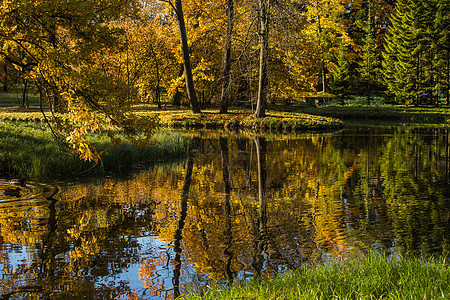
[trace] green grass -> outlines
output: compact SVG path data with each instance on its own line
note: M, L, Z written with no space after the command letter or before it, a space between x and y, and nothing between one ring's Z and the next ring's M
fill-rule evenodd
M343 127L343 123L337 119L325 116L318 116L311 114L307 114L300 112L284 112L269 110L265 118L259 119L253 117L253 111L246 109L236 109L232 110L227 114L218 114L218 110L209 110L205 109L201 114L192 114L190 110L186 109L179 109L157 110L154 106L146 105L139 105L135 112L137 115L152 115L157 114L160 119L160 125L167 128L202 129L217 129L240 130L253 132L274 133L284 132L327 131L338 129ZM0 108L0 120L9 121L44 122L44 118L41 112L36 108L26 109L14 107Z
M22 102L22 90L20 89L15 89L17 90L12 90L8 92L0 92L0 107L2 107L21 106ZM29 105L32 106L38 106L39 104L39 96L34 94L31 92L28 93Z
M418 124L433 124L438 125L450 123L450 109L446 107L439 108L425 107L414 107L402 106L384 105L382 106L329 106L308 108L303 110L304 113L329 117L336 118L346 121L349 120L377 120L395 122Z
M328 131L338 129L343 127L343 123L339 120L328 117L311 115L299 112L284 112L268 110L265 118L255 118L252 111L247 109L235 109L226 114L218 114L217 110L205 110L200 114L193 114L187 110L173 110L169 112L158 112L160 116L161 125L171 128L215 129L240 130L260 133L281 132L287 133L292 132L319 131Z
M105 147L111 148L106 155L102 158L103 169L110 171L121 171L128 168L140 168L147 167L151 164L169 163L174 160L182 158L186 155L186 151L188 142L181 134L162 131L160 132L156 132L153 136L153 144L148 147L142 147L140 148L126 141L114 147L110 147L109 143L106 141L98 148Z
M152 164L160 163L162 158L166 162L184 157L188 141L180 135L167 132L159 132L154 135L154 142L150 147L140 148L126 141L116 146L111 145L106 135L90 135L90 141L101 151L108 151L98 163L86 162L79 159L77 155L58 145L50 131L43 123L12 122L2 120L0 124L0 176L6 177L47 178L57 178L77 176L88 173L122 172L129 169L146 167Z
M367 258L357 261L352 261L324 264L308 269L302 269L281 275L273 279L255 279L247 283L238 282L228 287L215 286L211 288L206 288L202 291L184 296L183 299L259 299L263 300L272 299L397 299L450 299L450 270L448 264L431 259L407 259L395 257L391 258L376 254L370 254Z

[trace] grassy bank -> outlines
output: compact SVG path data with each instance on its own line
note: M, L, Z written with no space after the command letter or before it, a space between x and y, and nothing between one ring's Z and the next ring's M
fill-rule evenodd
M168 161L183 157L185 154L187 142L180 134L172 134L161 132L154 135L154 143L146 148L139 148L127 142L112 146L105 135L92 135L89 140L100 150L106 150L107 152L98 163L81 161L78 156L59 146L48 128L43 123L36 123L1 121L0 126L0 176L7 177L23 177L27 178L52 177L63 177L78 176L87 172L94 173L117 172L147 164L155 163L163 159Z
M289 132L312 131L325 131L338 129L343 127L343 123L339 120L328 117L310 115L298 112L285 112L269 111L265 118L255 118L250 110L236 110L232 111L228 114L218 114L217 111L206 110L201 114L196 115L184 110L177 110L166 114L160 113L161 125L173 128L206 128L217 129L238 130L256 132Z
M346 121L349 120L374 120L394 122L409 123L415 124L450 125L450 109L446 107L441 108L425 107L413 107L403 106L383 105L381 106L335 106L313 107L303 109L304 113L335 118Z
M253 112L249 109L233 109L227 114L218 114L218 110L205 110L200 114L192 114L190 110L186 108L165 107L164 109L158 109L153 105L143 105L134 106L134 112L140 115L158 115L160 120L160 126L168 128L205 129L218 129L239 130L255 132L287 132L320 131L329 131L342 128L343 124L340 120L324 116L319 116L297 112L284 112L271 110L267 112L267 116L263 119L253 118ZM16 122L33 122L37 123L44 122L44 117L38 108L0 107L0 120Z
M371 254L363 260L320 265L314 268L295 271L273 279L263 280L253 280L247 284L235 283L230 288L215 287L185 296L184 299L265 299L380 299L450 299L450 270L448 264L429 259L411 259L389 258L375 254Z
M169 134L155 134L155 144L150 148L140 148L125 142L111 148L109 139L104 135L90 135L90 142L96 146L100 151L107 149L107 155L103 156L101 161L96 164L82 161L75 155L60 147L54 140L44 121L44 117L38 108L0 107L0 175L4 177L18 176L30 178L47 177L75 176L88 172L105 172L122 171L143 162L167 161L184 155L187 141L179 135ZM309 131L330 131L341 128L344 124L338 120L326 117L308 115L301 113L275 112L271 110L264 119L255 119L249 110L235 110L228 114L219 114L215 111L206 110L201 114L192 114L188 109L180 109L168 108L161 110L149 105L135 106L135 113L142 115L149 115L158 114L162 128L206 129L237 130L242 130L267 134L274 133L285 133Z

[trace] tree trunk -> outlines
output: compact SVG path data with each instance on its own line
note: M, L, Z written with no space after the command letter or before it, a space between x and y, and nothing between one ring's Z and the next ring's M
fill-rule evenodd
M324 62L322 62L322 68L321 72L322 78L322 92L325 93L327 92L327 88L326 75L326 69L324 65Z
M28 83L24 78L23 82L24 86L22 96L22 107L27 108L29 107L28 89Z
M421 103L419 95L420 87L421 89L420 82L420 61L421 63L420 50L417 54L416 73L416 77L415 82L416 80L415 89L415 105L416 107L420 105Z
M222 172L224 184L224 209L225 223L226 225L224 233L224 246L225 244L224 256L226 257L225 270L226 277L229 282L227 283L232 283L234 276L231 266L233 255L232 248L231 250L233 237L232 234L231 209L231 205L230 201L231 195L230 196L231 189L229 169L229 156L228 139L223 137L219 138L221 150L222 164Z
M320 52L321 66L321 71L320 69L321 74L322 92L325 93L327 92L326 71L325 64L323 56L323 51L324 53L322 46L322 35L321 18L319 13L317 13L318 34L318 36ZM315 5L317 9L318 5L318 1L316 1Z
M227 29L223 54L223 61L224 65L223 76L223 81L221 97L221 102L220 113L228 113L228 108L230 97L230 85L231 77L230 79L231 61L231 40L234 23L234 0L227 0L227 14L228 18Z
M371 1L369 1L368 6L368 23L367 27L368 39L368 44L367 49L368 53L367 54L367 105L370 106L371 94L371 74L372 70L371 65L371 61L370 59L372 54L371 51L372 32L371 29Z
M157 86L155 92L155 99L157 103L159 109L163 108L162 107L161 100L161 94L159 80L158 81Z
M177 88L177 90L174 96L173 95L172 104L173 106L177 106L177 107L181 106L182 91L181 93ZM180 69L178 77L181 77L183 74L184 70L184 66L182 63L180 66Z
M157 103L159 109L163 108L162 107L160 99L160 73L158 64L157 62L155 63L156 67L156 77L157 77L156 81L155 96L155 100Z
M258 83L258 96L255 117L260 118L265 117L265 112L267 104L268 82L268 70L267 66L268 50L269 28L269 0L258 0L259 10L259 20L260 26L259 30L260 50L259 80Z
M4 92L8 92L8 71L6 63L6 61L4 65L3 64L4 75L3 86L3 90Z
M186 28L185 25L184 17L181 0L175 0L175 6L178 24L180 36L182 54L183 58L184 69L187 95L190 103L191 109L193 113L201 113L200 107L197 99L194 87L193 77L190 59Z
M447 50L447 64L446 87L446 104L449 105L450 105L450 92L449 94L450 86L450 60L449 53L450 55L450 50Z
M224 194L230 194L231 188L230 178L229 173L229 157L228 140L227 138L221 137L219 140L221 149L222 165L222 169L224 185Z
M258 232L256 236L255 242L256 246L254 259L252 263L252 268L256 274L261 275L261 272L264 265L264 253L266 250L268 242L267 241L267 209L266 186L267 171L266 168L266 142L265 138L261 137L256 137L254 141L255 142L257 157L258 179L258 199L259 205L258 224Z

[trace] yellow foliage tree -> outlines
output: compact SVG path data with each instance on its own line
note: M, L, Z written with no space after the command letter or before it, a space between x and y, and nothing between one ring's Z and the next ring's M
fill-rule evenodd
M26 72L26 77L37 85L41 99L41 106L49 106L54 117L59 137L69 143L76 152L85 160L98 160L99 154L87 141L87 133L108 131L112 137L112 129L123 129L125 135L134 136L138 129L147 139L156 124L155 119L137 117L131 114L129 109L135 98L135 91L129 83L124 61L116 61L117 54L126 46L123 36L125 30L114 23L136 13L138 9L138 2L121 0L87 1L74 0L66 1L41 0L37 1L16 0L2 2L0 14L0 41L3 46L1 54L18 69ZM15 49L19 49L26 54L18 60L11 55ZM59 111L67 112L67 119L58 118L55 113Z

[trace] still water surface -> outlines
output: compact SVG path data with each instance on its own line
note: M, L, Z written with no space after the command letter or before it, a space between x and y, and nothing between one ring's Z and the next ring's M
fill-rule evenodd
M238 136L192 138L184 161L134 173L125 179L109 178L59 183L59 193L52 196L52 186L27 184L18 196L5 196L3 191L12 187L5 181L0 181L0 298L101 299L107 298L130 299L170 299L214 280L225 283L234 280L248 280L257 274L268 276L317 262L358 257L372 249L393 254L423 254L439 256L450 251L450 244L449 129L384 128L360 128L354 127L335 134L310 134L281 139Z

